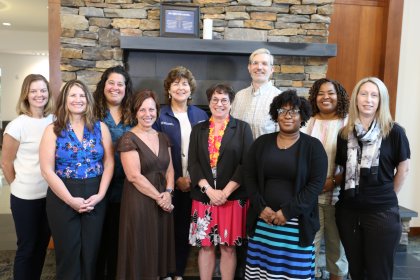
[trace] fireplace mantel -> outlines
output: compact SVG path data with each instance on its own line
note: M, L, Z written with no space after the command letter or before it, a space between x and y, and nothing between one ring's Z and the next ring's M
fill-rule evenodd
M197 88L193 100L193 104L207 106L208 102L204 93L209 86L216 83L227 83L237 90L248 87L250 83L250 76L247 68L249 56L255 49L266 48L275 56L280 57L279 64L285 61L284 57L296 58L297 65L302 65L307 58L324 58L319 61L325 61L329 58L336 56L337 49L335 44L305 43L293 43L231 40L208 40L184 38L140 37L120 36L120 45L124 52L124 61L131 77L135 88L150 88L156 91L161 101L165 100L163 89L163 81L171 68L178 65L182 65L193 71L197 84ZM274 79L299 80L305 80L309 75L303 72L298 73L276 73ZM301 67L300 72L305 68Z
M337 52L336 44L308 43L267 42L259 41L225 40L209 40L182 38L148 37L121 36L121 48L128 50L135 50L159 52L192 53L223 54L248 55L258 48L267 48L275 56L296 56L319 57L335 57Z

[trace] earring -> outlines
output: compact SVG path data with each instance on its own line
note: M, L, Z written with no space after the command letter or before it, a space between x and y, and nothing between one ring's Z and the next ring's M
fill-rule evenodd
M188 100L192 100L192 97L191 94L188 98Z
M172 98L170 94L168 94L168 99L171 99Z

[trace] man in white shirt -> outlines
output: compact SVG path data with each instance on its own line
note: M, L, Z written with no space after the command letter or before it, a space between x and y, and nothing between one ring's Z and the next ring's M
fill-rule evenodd
M248 87L239 91L236 95L231 108L231 115L250 124L254 139L255 139L261 135L278 131L278 125L270 119L269 111L270 105L274 97L281 93L279 89L272 85L270 78L273 72L273 57L269 50L262 48L256 50L250 55L248 69L252 79L251 85Z
M270 78L273 72L273 57L268 49L261 48L254 51L249 58L248 68L252 81L250 86L237 92L231 107L231 115L236 118L245 121L250 125L253 135L254 140L261 135L274 132L279 130L277 122L272 121L269 113L270 105L274 97L282 92L271 84ZM246 250L247 246L245 244L237 248L237 261L236 276L243 277L245 269Z

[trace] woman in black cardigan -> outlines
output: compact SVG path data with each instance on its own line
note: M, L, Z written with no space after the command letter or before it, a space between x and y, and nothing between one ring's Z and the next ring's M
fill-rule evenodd
M250 237L248 246L246 272L245 279L271 279L285 277L296 279L314 279L314 249L313 242L315 234L319 228L317 197L321 192L325 181L327 169L327 157L324 149L320 141L299 131L300 127L305 124L312 114L309 102L302 97L298 97L295 90L288 90L273 99L270 109L271 118L279 123L280 131L259 137L251 147L246 159L244 167L244 182L251 203L247 219L247 229Z
M188 162L188 168L193 188L191 189L192 203L192 215L189 240L191 245L200 247L198 261L201 280L212 279L215 263L215 246L219 245L221 254L220 268L223 279L233 279L236 265L236 255L235 246L242 246L242 240L245 236L246 212L249 204L245 190L242 186L242 166L243 160L253 140L251 129L248 124L232 117L229 113L234 96L234 92L232 88L224 84L211 87L206 91L210 109L212 114L210 119L193 127L190 138Z

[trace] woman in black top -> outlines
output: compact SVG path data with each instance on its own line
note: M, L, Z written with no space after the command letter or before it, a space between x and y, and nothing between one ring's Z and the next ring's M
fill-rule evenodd
M304 125L311 115L310 103L304 97L298 97L295 90L288 90L273 99L270 109L271 118L279 124L280 131L260 136L251 147L245 161L244 170L244 183L250 199L250 206L247 219L247 230L250 237L248 247L245 275L245 279L314 279L314 237L319 228L319 222L317 202L318 196L321 192L325 182L327 171L327 155L320 141L315 138L300 132L300 127Z
M383 82L377 78L371 77L360 80L353 91L350 104L348 124L343 129L339 135L337 145L336 164L342 169L340 197L336 207L336 220L341 239L349 262L350 274L353 280L364 279L392 279L394 255L401 236L401 227L397 195L408 173L410 153L409 144L403 128L393 121L389 109L389 98L387 89Z
M192 128L189 147L188 168L191 179L192 214L189 239L190 245L200 247L198 261L200 280L211 280L215 266L216 253L215 247L219 246L221 255L220 260L220 268L222 279L233 279L236 265L236 247L241 246L245 235L246 212L249 205L245 188L242 186L242 165L246 154L253 140L250 126L245 122L235 119L230 115L231 103L234 98L234 90L226 84L219 84L209 88L206 92L210 110L212 114L209 120L198 124Z

